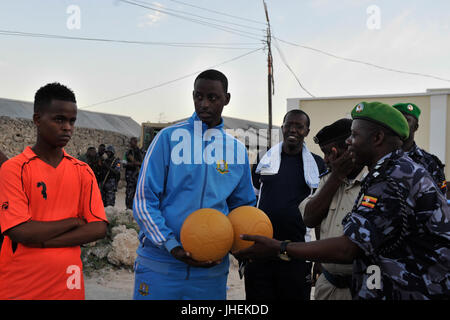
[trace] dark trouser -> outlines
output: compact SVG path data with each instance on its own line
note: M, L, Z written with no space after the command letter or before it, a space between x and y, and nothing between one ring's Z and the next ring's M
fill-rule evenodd
M117 184L115 180L116 179L110 179L105 182L105 183L102 188L101 193L102 199L105 207L110 206L115 206L115 200L117 188Z
M126 179L126 195L125 200L126 208L129 209L133 209L133 201L135 194L137 183L139 171L126 171L125 177Z
M311 283L307 283L306 278L310 271L306 262L302 260L295 260L287 262L280 260L266 260L262 261L255 261L248 264L245 268L244 274L245 276L245 284L246 300L310 300Z

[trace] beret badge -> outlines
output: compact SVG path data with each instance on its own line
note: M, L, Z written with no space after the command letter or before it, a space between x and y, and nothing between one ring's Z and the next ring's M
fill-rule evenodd
M361 113L362 112L364 108L364 104L360 103L361 104L358 104L355 111L358 113Z

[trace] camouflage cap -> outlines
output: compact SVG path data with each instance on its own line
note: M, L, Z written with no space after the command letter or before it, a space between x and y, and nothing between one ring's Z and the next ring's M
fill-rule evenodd
M109 152L115 153L115 150L113 146L111 145L109 145L106 149L106 151L111 151Z
M414 116L418 120L421 113L421 112L420 108L416 105L412 103L398 103L392 106L404 114L408 114Z
M401 112L391 106L390 105L378 102L362 102L355 106L352 111L351 115L353 119L362 119L374 122L390 129L398 135L402 140L406 140L409 136L409 127L407 122L405 118Z

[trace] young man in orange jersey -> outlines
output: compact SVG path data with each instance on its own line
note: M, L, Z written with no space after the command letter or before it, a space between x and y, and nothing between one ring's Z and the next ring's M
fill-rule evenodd
M80 250L80 245L102 238L106 235L107 222L102 201L95 176L89 166L67 154L63 148L69 141L73 133L77 114L76 100L72 91L59 83L51 83L39 89L35 95L33 120L37 128L37 141L33 147L28 147L19 155L10 159L3 164L0 171L0 204L0 223L2 232L5 236L0 256L0 299L84 299L85 295Z

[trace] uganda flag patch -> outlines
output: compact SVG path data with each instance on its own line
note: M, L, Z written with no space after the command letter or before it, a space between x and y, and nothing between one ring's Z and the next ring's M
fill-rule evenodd
M376 203L377 203L378 199L370 196L364 195L363 199L361 203L361 205L366 206L364 207L374 208Z
M441 185L441 189L443 189L447 187L447 182L448 181L444 180Z

